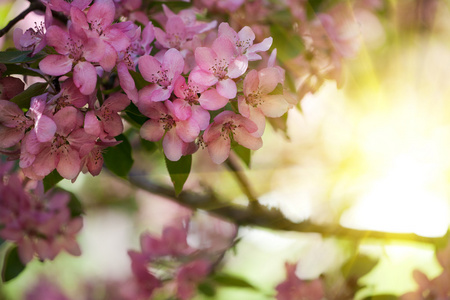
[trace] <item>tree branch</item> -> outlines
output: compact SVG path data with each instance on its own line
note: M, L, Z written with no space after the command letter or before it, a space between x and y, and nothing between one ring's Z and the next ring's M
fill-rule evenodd
M257 226L269 229L276 230L314 233L318 233L324 236L331 236L356 240L362 240L370 238L386 240L397 240L421 242L436 245L447 244L447 236L435 238L425 237L411 233L391 233L379 231L353 229L344 227L338 224L328 225L315 224L309 221L305 221L298 223L292 221L286 218L279 210L259 205L255 208L251 206L246 207L234 205L223 199L218 198L216 194L208 193L204 194L184 191L176 198L173 188L157 184L148 180L144 174L139 174L132 171L129 177L129 182L135 186L154 194L168 198L182 205L194 210L199 209L208 211L208 212L227 219L240 226Z

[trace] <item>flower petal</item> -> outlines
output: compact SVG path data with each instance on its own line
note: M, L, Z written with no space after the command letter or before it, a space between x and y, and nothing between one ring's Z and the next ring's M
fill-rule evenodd
M72 70L72 66L73 60L67 56L61 55L57 55L53 54L46 57L41 61L40 60L39 66L40 70L44 72L46 74L53 76L60 76L65 74L71 71Z
M94 92L96 87L97 79L97 73L94 66L88 62L78 62L78 64L74 67L73 78L75 84L79 89L82 94L88 95Z

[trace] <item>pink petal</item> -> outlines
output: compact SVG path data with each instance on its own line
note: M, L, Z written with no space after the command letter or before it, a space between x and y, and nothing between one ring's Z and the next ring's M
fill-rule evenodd
M105 41L109 44L118 52L126 50L130 44L130 40L125 33L118 29L110 28L112 29L105 30L104 35L105 33Z
M214 163L219 164L223 163L228 157L230 153L230 138L226 137L219 136L218 138L208 143L207 146L208 152L211 158Z
M39 142L46 142L50 141L53 137L56 131L57 127L54 121L50 118L44 115L42 115L37 119L35 123L35 128L37 138Z
M182 140L187 143L192 142L197 138L200 132L200 129L196 121L192 119L188 119L190 120L177 122L176 129L177 134L181 140Z
M18 244L18 251L19 257L22 263L25 264L26 264L32 260L34 252L33 247L31 240L27 237L23 238Z
M104 128L105 132L107 132L110 137L114 137L122 133L124 128L122 121L122 118L116 113L114 113L109 115L106 119L107 120L103 120Z
M100 135L102 130L101 123L97 118L94 111L93 110L89 110L88 112L87 110L85 117L84 128L86 132L87 133L94 136L98 136Z
M107 67L110 67L111 63L111 59L116 59L117 55L112 47L99 38L90 38L84 43L84 47L83 54L86 61L93 62L100 62L104 59L106 61L102 63ZM109 56L106 59L105 56Z
M260 108L264 114L265 115L274 118L282 116L283 114L287 112L290 107L289 103L287 102L286 101L283 95L267 95L263 97L263 101L260 106Z
M170 129L172 130L167 131L164 137L162 145L163 145L164 153L167 158L168 159L172 161L177 161L181 158L182 154L183 142L178 136L175 129Z
M148 55L143 55L145 56L140 57L138 61L139 70L142 75L146 81L151 82L157 82L155 81L161 77L157 74L162 71L161 64L158 60L153 57Z
M184 59L180 52L176 49L174 48L170 48L164 55L164 59L162 64L162 68L167 71L167 76L171 79L177 79L174 77L176 77L182 73L184 68Z
M239 56L230 63L228 67L228 71L227 76L230 78L237 78L244 74L246 71L248 67L248 60L245 55L240 55L242 56Z
M120 84L124 91L127 95L130 100L135 104L138 102L138 92L135 83L126 66L125 63L121 62L117 65L117 71L119 79Z
M103 27L111 25L114 20L115 8L113 0L96 0L89 10L87 14L87 18L88 22L98 22Z
M216 89L211 89L202 93L199 99L200 104L204 109L209 110L217 110L224 107L228 102L229 98L221 96L217 91Z
M246 76L244 80L243 87L243 91L245 96L248 96L257 92L260 84L259 85L259 80L258 71L252 69Z
M262 139L259 137L255 137L252 135L246 130L241 127L237 127L235 131L234 137L236 141L236 142L245 147L252 150L257 150L261 148L262 146Z
M81 161L79 156L79 152L73 149L68 145L67 145L60 148L59 157L60 158L56 168L59 174L63 177L70 180L76 178L80 172L81 166Z
M71 106L67 106L58 111L54 116L54 122L56 123L57 127L57 133L63 136L65 136L69 135L69 133L73 131L77 124L77 115L79 112L76 108Z
M218 82L218 78L215 75L208 71L204 71L204 70L197 68L198 69L193 68L195 69L190 73L190 78L194 83L205 87L209 87L212 86Z
M196 121L199 126L200 130L204 130L208 127L210 119L210 115L209 112L202 108L201 106L196 105L191 107L193 108L191 109L192 113L192 119Z
M114 93L107 98L103 104L103 106L107 107L111 110L117 112L124 110L130 103L130 101L126 94L120 93Z
M219 59L224 59L227 63L229 62L238 54L236 46L232 41L225 36L219 36L213 43L211 47Z
M273 42L273 38L271 37L267 37L269 38L265 38L262 42L255 44L251 46L247 49L247 56L249 61L253 61L261 59L261 56L254 53L256 52L260 52L269 50Z
M54 47L57 52L64 55L69 54L69 50L65 47L70 43L70 37L68 33L60 27L58 26L51 26L47 28L47 29L45 37L48 45Z
M276 68L265 68L259 71L258 70L259 84L259 88L262 94L267 94L273 91L279 83L282 83L282 78L280 73L278 69Z
M16 127L21 121L26 120L26 119L23 112L16 103L4 100L0 100L0 123L8 127Z
M162 101L164 101L170 98L172 91L171 89L167 89L162 87L158 85L157 84L151 95L151 101L157 102Z
M48 150L51 150L47 148L41 151L36 157L33 163L32 168L33 166L33 171L39 176L46 176L55 169L56 165L56 153Z
M6 127L0 124L0 148L8 148L13 146L17 144L24 136L25 131L24 129L12 128Z
M219 95L228 99L232 99L237 96L236 95L237 91L236 83L231 79L226 79L218 82L216 86L217 91Z
M169 101L165 102L169 110L177 119L182 120L186 120L192 116L191 107L186 101L180 99L176 99L172 102Z
M97 73L94 66L88 62L78 62L78 64L74 67L73 78L75 84L79 89L82 94L88 95L94 92L96 87L97 79Z
M87 20L86 15L82 10L76 7L71 7L70 12L71 21L73 22L74 27L76 27L83 30L89 30L89 25Z
M100 60L100 64L103 69L107 72L109 72L113 69L116 64L117 58L117 54L116 50L110 45L111 44L105 43L105 50L103 58Z
M242 41L247 41L253 43L254 39L255 39L255 35L252 29L248 26L244 26L238 33L239 40Z
M72 66L73 60L67 56L61 55L57 55L51 54L53 55L49 55L42 60L39 64L39 68L46 74L54 76L60 76L65 74L71 71L72 70Z
M158 141L162 138L164 134L164 130L158 120L147 120L142 126L140 130L140 134L142 138L151 141Z
M201 70L208 71L210 74L210 68L213 67L216 62L218 58L217 54L210 48L206 47L197 47L195 50L195 60L198 66Z

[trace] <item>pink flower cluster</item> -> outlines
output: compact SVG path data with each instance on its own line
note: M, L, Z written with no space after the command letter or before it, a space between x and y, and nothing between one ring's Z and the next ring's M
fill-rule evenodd
M131 259L131 267L134 278L122 289L122 293L126 299L149 299L155 292L167 290L171 293L176 294L178 298L184 300L191 299L196 293L197 286L211 274L216 260L221 258L223 253L227 250L236 234L236 227L221 220L209 218L207 229L203 220L197 218L182 226L169 226L164 228L161 237L157 238L148 233L142 234L140 240L141 252L130 250L128 253Z
M255 33L247 26L237 32L227 23L221 23L216 32L217 22L197 21L195 9L183 10L176 14L163 4L163 13L154 15L163 28L156 27L148 21L143 29L132 21L146 19L133 13L143 3L136 1L95 0L92 5L86 0L63 1L59 0L46 0L46 23L35 28L14 33L16 47L23 50L32 49L32 55L46 46L54 49L38 63L40 71L46 75L54 76L60 86L50 86L46 93L33 98L29 110L24 114L17 105L4 99L0 100L0 148L20 147L20 166L28 177L40 180L56 169L63 178L75 180L81 170L97 176L102 166L102 149L117 144L114 138L123 132L122 119L118 114L132 102L147 119L140 129L141 138L155 142L161 140L165 156L175 162L183 155L193 154L200 146L206 147L213 161L219 164L227 160L233 141L254 151L261 147L266 117L279 117L297 102L276 88L284 84L284 70L274 65L276 50L268 65L258 70L248 70L249 63L261 59L260 53L268 51L272 44L271 36L255 44ZM51 10L65 13L70 21L66 28L52 20ZM108 88L120 91L105 98L97 96L105 90L104 83L106 76L112 79ZM139 90L133 76L137 70L148 84ZM117 23L118 11L128 15L129 20ZM211 111L216 115L211 121ZM237 88L243 85L243 91Z
M304 281L298 278L295 273L296 268L296 264L285 263L286 275L286 280L279 284L276 288L277 293L276 298L278 300L293 300L302 299L315 300L319 300L323 299L324 295L324 285L320 279L309 281Z
M40 260L53 259L63 250L73 255L80 255L81 251L76 240L76 234L81 230L83 223L81 217L72 217L68 204L70 200L70 194L62 191L50 191L44 194L43 182L23 179L17 174L8 174L11 164L0 164L0 237L13 242L17 244L19 256L22 262L26 264L36 255Z

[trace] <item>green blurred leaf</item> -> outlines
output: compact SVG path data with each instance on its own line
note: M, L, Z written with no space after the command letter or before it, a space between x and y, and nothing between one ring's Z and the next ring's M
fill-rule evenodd
M209 282L206 281L201 283L197 286L198 291L205 295L209 297L212 297L216 295L216 290L214 285Z
M64 178L58 173L59 172L55 169L43 179L44 189L45 192L49 190L54 187L57 183L61 181Z
M304 45L302 40L300 36L294 32L289 31L284 27L276 23L270 25L270 30L271 34L274 38L273 43L273 48L277 48L277 58L283 63L298 56L304 49Z
M6 241L0 237L0 246ZM1 228L0 227L0 229L1 229Z
M41 53L37 53L35 56L31 57L28 55L33 51L26 51L12 50L10 51L0 51L0 63L9 64L15 63L19 63L32 62L40 59L44 57L45 55Z
M70 193L71 198L69 204L68 202L68 207L70 210L71 214L71 218L74 218L84 214L83 206L82 205L78 198L73 193L66 191L66 192Z
M145 149L148 153L152 153L158 149L158 147L157 143L146 140L141 138L141 140L140 138L142 148Z
M398 296L387 294L382 294L378 295L375 295L364 298L364 300L394 300L398 299Z
M222 286L229 287L247 288L257 290L259 289L257 288L246 280L240 277L238 277L234 275L224 273L220 273L212 276L212 280L213 280Z
M171 161L165 158L166 166L168 171L175 190L176 196L180 194L187 179L189 175L191 169L192 159L192 155L182 156L179 161Z
M24 109L28 109L30 105L31 99L33 97L40 95L44 93L46 89L48 84L46 83L34 83L21 93L12 98L10 101L16 103L20 108Z
M251 150L236 143L233 147L232 149L245 164L248 168L250 168L251 162Z
M124 178L126 178L133 165L134 161L132 157L132 150L131 145L126 137L122 134L118 136L115 139L122 142L114 147L110 147L105 150L103 154L104 162L105 166L112 172L118 176Z
M350 259L341 267L342 274L348 279L353 279L357 280L370 272L378 264L378 260L362 254L358 254Z
M2 281L5 282L9 281L13 279L19 275L25 268L25 266L21 261L19 257L18 250L17 246L14 246L7 250L7 251L5 255L3 264L2 273Z

